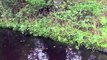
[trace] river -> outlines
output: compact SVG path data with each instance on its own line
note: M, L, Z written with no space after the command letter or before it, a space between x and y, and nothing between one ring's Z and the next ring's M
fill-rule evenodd
M26 33L24 34L22 34L18 31L13 31L10 29L0 29L0 60L107 60L107 55L103 53L96 51L86 50L88 49L82 48L79 50L74 49L73 46L65 45L59 43L52 40L53 39L48 38L38 37L34 37Z

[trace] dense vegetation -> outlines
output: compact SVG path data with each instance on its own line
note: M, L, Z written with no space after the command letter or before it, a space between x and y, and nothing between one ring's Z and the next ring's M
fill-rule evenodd
M97 1L95 0L90 1L86 0L50 0L9 0L2 0L4 1L0 1L1 2L0 5L0 27L3 28L11 28L14 30L18 30L22 32L23 33L27 31L29 31L30 34L33 34L33 36L40 36L49 37L54 40L60 42L64 43L71 44L71 45L76 43L76 48L81 47L79 46L84 45L86 48L97 49L107 48L107 28L107 13L106 0Z

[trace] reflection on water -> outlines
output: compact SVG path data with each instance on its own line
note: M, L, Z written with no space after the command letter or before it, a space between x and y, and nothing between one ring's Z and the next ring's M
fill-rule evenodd
M43 51L45 48L43 43L44 42L39 39L34 39L35 44L34 49L30 50L31 53L28 55L28 60L48 60L48 58L47 53Z
M67 56L66 54L67 60L82 60L82 56L80 54L82 53L79 51L75 51L77 52L73 51L74 50L69 47L71 46L67 46L66 50Z
M0 32L0 60L107 60L107 55L97 52L92 52L91 50L87 50L84 48L80 48L82 49L78 50L71 48L71 46L66 46L59 44L48 38L38 37L31 37L28 35L23 35L17 31L13 31L4 29L1 29Z

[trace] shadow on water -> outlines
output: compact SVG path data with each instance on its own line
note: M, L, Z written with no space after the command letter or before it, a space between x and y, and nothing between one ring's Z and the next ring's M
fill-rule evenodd
M92 52L91 50L87 50L84 48L79 49L81 50L77 50L70 47L72 46L62 45L59 43L59 44L48 38L38 37L31 37L31 36L26 34L24 35L23 35L19 32L18 31L14 31L7 29L0 29L0 60L107 60L107 55L97 52Z

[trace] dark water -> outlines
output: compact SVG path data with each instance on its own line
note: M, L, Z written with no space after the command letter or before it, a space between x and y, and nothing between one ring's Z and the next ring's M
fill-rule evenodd
M97 52L93 52L90 50L86 50L85 48L81 48L81 50L76 50L72 48L70 47L72 46L66 46L59 44L48 38L38 37L31 37L30 35L26 34L22 35L20 32L16 31L9 30L5 29L0 29L0 60L107 60L107 55L106 55L102 53Z

